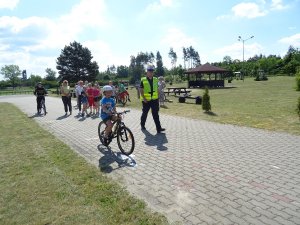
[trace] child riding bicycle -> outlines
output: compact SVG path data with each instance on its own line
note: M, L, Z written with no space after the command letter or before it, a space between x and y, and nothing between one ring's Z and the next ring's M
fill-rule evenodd
M43 99L45 103L45 95L47 95L47 91L46 90L43 86L41 82L38 82L37 86L36 86L34 91L34 95L38 97L36 98L37 104L37 113L40 114L41 112L41 103ZM47 113L46 111L45 114Z
M112 97L113 91L112 87L109 85L105 85L102 91L104 96L103 97L101 100L100 104L101 106L101 112L100 116L101 118L105 123L107 127L106 127L104 135L104 138L107 139L109 134L111 133L113 125L112 121L114 121L118 118L114 115L116 113L116 109L115 105L116 105L114 98Z

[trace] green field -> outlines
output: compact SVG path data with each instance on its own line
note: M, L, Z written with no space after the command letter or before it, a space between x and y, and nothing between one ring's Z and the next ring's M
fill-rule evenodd
M105 176L94 166L89 164L75 153L65 144L58 140L51 134L43 129L35 122L13 105L6 103L0 103L0 115L4 118L0 124L0 194L0 224L6 225L13 224L92 224L115 225L121 224L134 225L158 225L167 224L166 218L156 213L152 213L146 208L145 203L129 195L126 190Z
M173 103L167 103L167 108L161 108L161 113L211 121L220 123L224 123L258 128L275 131L286 132L293 134L300 135L300 122L296 111L298 98L300 96L300 92L295 91L296 82L295 77L280 76L276 77L269 77L269 81L254 81L253 78L247 78L244 82L241 80L233 80L232 83L226 83L225 88L209 90L211 100L212 110L212 114L207 114L203 112L201 105L195 105L192 99L187 100L187 103L178 103L178 99L172 96L168 97ZM141 104L137 99L136 89L129 89L133 102L126 104L130 107L141 108ZM192 89L192 96L203 95L204 89ZM186 83L172 85L175 86L182 86L187 87Z

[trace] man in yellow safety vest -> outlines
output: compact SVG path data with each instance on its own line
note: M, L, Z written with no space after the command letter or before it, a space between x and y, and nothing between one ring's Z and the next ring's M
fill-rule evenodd
M154 66L150 65L147 68L147 73L146 77L142 77L141 79L140 90L140 100L142 101L143 109L142 107L141 125L141 129L145 131L145 125L147 118L148 113L151 107L152 114L156 127L157 133L162 133L160 132L165 131L165 128L162 128L160 123L159 116L159 99L158 101L159 96L158 83L158 79L157 77L153 77L154 70Z

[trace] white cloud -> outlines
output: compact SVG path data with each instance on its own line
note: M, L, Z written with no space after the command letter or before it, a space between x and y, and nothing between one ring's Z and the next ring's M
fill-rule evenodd
M233 13L235 17L254 18L264 16L267 14L267 11L263 10L258 4L249 2L250 3L242 3L238 4L233 7L232 8Z
M162 10L164 8L166 8L174 6L174 1L172 0L161 0L158 2L154 2L149 4L146 9L146 13L147 11L150 12L156 12Z
M16 7L19 2L19 0L0 0L0 9L7 8L11 10L12 10Z
M39 73L43 74L46 67L54 66L50 68L55 68L55 62L60 50L66 45L75 40L80 42L80 36L84 34L84 29L94 29L96 36L97 31L108 25L105 15L106 7L104 0L82 0L77 5L73 6L69 13L62 16L56 19L52 19L43 17L30 17L26 18L10 17L6 16L0 17L0 30L2 27L2 32L5 33L8 38L0 40L0 48L1 54L0 61L2 65L9 64L16 64L23 68L27 68L30 72L30 67L32 70L39 69L34 73ZM46 56L41 56L41 52L46 53ZM9 45L13 46L13 49L8 49ZM91 37L88 39L96 39L96 37ZM28 32L30 32L31 36L28 36ZM57 52L53 57L53 52ZM103 47L104 43L100 46Z
M30 17L23 19L16 17L2 16L4 17L0 17L0 28L8 28L11 32L16 34L19 33L26 28L33 26L37 26L41 28L43 28L47 27L52 23L49 19L45 18L37 17Z
M179 29L177 28L171 28L169 29L168 29L165 35L161 40L162 44L166 45L171 47L171 45L174 49L178 49L183 47L192 46L190 45L194 46L198 44L197 43L195 39L191 37L189 37Z
M288 5L283 5L282 0L272 0L271 6L271 10L283 10L289 7Z
M213 52L218 58L223 59L224 56L230 56L233 60L236 59L243 60L243 46L242 42L238 42L228 46L225 46L221 48L214 50ZM255 55L262 53L263 49L263 48L260 44L254 43L252 44L244 44L244 59L246 60Z
M177 64L180 64L182 60L183 53L182 52L182 48L185 47L193 46L197 51L199 46L195 38L187 36L183 31L178 28L173 27L168 29L165 34L162 38L160 42L161 46L165 46L165 51L161 50L161 53L166 53L163 55L168 56L168 52L171 46L175 52L176 52L178 60L177 59ZM170 60L165 59L165 62L167 66L167 67L171 67Z
M297 34L287 37L285 37L279 40L279 42L284 44L291 45L295 47L300 47L300 33L297 33Z
M254 18L266 16L270 11L283 10L289 8L289 5L284 5L282 1L283 0L271 0L271 3L266 3L268 2L264 0L260 0L256 2L258 3L250 2L243 2L236 5L231 8L232 14L221 15L216 18L218 20L230 19L239 18L245 18L252 19Z
M127 55L125 59L125 57L117 56L117 54L113 54L113 52L109 44L101 40L97 40L93 41L86 41L82 43L84 47L87 47L91 52L93 56L92 60L97 62L99 66L101 71L102 71L106 69L108 65L113 65L111 64L118 65L124 65L128 64L129 58Z

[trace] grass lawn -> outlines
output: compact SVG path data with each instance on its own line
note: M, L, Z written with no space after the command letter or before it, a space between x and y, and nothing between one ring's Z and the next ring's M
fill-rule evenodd
M143 202L132 197L121 187L106 177L95 167L87 163L67 146L43 129L14 106L7 103L0 103L0 114L2 118L0 125L0 196L0 224L98 224L109 225L126 224L130 225L167 224L165 217L149 211Z
M296 111L297 105L297 100L300 95L300 92L295 91L296 82L295 77L279 76L277 77L269 77L269 81L254 81L254 78L247 78L244 82L241 80L234 80L230 83L225 84L226 88L220 89L213 89L209 90L212 108L213 113L209 114L204 113L201 105L195 105L193 99L188 99L186 103L178 103L178 98L171 96L167 98L173 101L172 103L167 103L167 108L161 108L161 113L175 115L197 119L201 119L221 123L225 123L243 126L253 127L275 131L286 132L293 134L300 135L300 125L299 118ZM128 107L141 108L141 104L138 100L136 90L128 88L133 102L127 104ZM192 89L192 96L203 95L204 89ZM182 86L187 87L186 83L181 84L176 84L173 86Z

